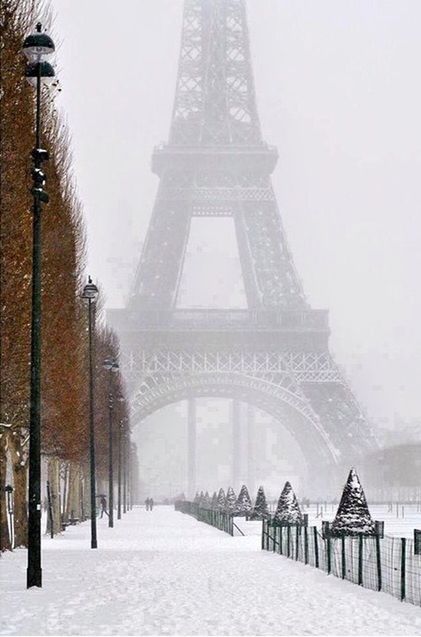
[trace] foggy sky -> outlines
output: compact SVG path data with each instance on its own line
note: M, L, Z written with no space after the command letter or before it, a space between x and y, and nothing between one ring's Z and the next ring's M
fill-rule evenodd
M249 25L258 105L265 140L278 147L280 157L273 180L290 246L308 298L315 308L329 308L332 333L331 348L369 415L393 423L394 414L407 418L421 417L420 250L421 89L419 80L421 3L417 1L326 0L248 0ZM63 89L59 99L72 132L75 173L88 224L89 272L104 285L109 307L122 305L130 286L155 197L158 180L149 170L152 147L167 139L174 96L181 25L182 0L53 0L56 40L61 40L57 70Z

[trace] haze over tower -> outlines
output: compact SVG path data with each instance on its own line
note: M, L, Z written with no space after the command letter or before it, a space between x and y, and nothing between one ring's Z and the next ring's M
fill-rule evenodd
M324 489L339 463L356 463L363 453L374 444L374 438L351 391L331 357L328 345L329 331L327 310L312 309L307 302L288 247L270 177L276 165L277 151L263 141L256 105L244 0L186 0L175 101L168 143L154 150L152 168L161 179L132 294L126 310L110 312L110 319L119 331L134 405L134 420L139 420L163 406L180 400L206 396L223 397L250 403L268 412L293 434L305 455L308 466L316 469ZM176 305L191 221L197 217L230 217L234 222L248 309L180 309ZM190 436L195 437L194 428L190 426ZM196 449L191 439L190 449Z

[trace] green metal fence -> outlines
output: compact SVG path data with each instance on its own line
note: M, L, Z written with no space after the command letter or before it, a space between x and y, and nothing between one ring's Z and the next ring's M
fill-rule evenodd
M320 569L327 573L373 590L386 592L401 600L421 606L421 555L414 555L414 540L388 536L365 536L323 537L316 527L284 526L275 525L269 520L263 520L262 525L262 549L271 551Z
M234 534L234 527L233 516L230 514L225 512L202 508L196 503L188 501L177 501L175 504L175 510L188 514L194 517L199 521L206 523L233 536Z

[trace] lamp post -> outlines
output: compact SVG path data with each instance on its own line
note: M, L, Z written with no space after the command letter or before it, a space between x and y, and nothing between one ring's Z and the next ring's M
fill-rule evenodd
M123 470L123 513L125 514L127 511L127 468L128 464L127 451L127 431L125 429L123 439L123 455L124 459Z
M117 519L121 519L122 505L122 470L124 473L123 458L123 452L125 430L125 426L127 422L127 418L123 418L119 423L118 446L118 496L117 515ZM124 402L125 400L124 398L120 399Z
M13 489L12 485L8 484L3 488L6 494L7 502L7 510L9 517L10 541L12 549L14 544L14 535L13 512Z
M51 65L42 59L54 52L55 48L53 41L47 34L42 32L42 26L39 22L36 26L36 32L26 37L23 44L23 51L28 61L25 74L27 79L36 89L36 97L35 146L31 153L33 162L32 176L33 184L31 191L33 198L32 276L31 354L30 363L30 407L28 505L28 542L27 587L42 587L41 548L41 219L42 203L48 203L48 196L44 189L46 177L42 169L42 163L48 159L48 152L41 148L40 138L41 132L41 85L53 80L55 74Z
M91 548L96 550L97 546L96 508L95 459L95 439L94 416L94 373L93 350L94 324L94 309L98 294L98 289L89 276L88 281L83 290L82 296L88 307L88 329L89 363L89 440L90 462L90 486L91 520Z
M119 368L119 364L113 359L106 359L103 364L104 368L109 371L109 392L108 401L109 423L109 491L109 515L108 526L112 528L114 520L113 512L114 506L113 477L113 406L112 379L112 374L118 372Z
M121 493L122 461L122 431L124 424L124 420L119 422L118 443L118 496L117 515L117 519L120 520L121 518Z

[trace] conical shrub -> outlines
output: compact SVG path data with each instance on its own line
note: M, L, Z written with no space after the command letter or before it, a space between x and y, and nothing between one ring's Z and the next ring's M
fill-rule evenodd
M225 511L226 509L226 498L224 490L220 488L217 499L217 509L220 511Z
M211 509L213 510L217 510L218 506L217 507L218 499L216 491L214 491L211 502Z
M197 490L194 498L194 503L198 504L200 500L200 496L198 491Z
M304 520L303 516L301 511L295 494L289 481L287 481L284 486L279 498L276 511L273 520L280 524L302 525Z
M375 524L371 517L364 492L360 481L355 469L351 468L350 472L342 494L341 500L334 520L331 525L330 530L330 535L334 536L349 535L357 535L361 533L368 534L375 534Z
M208 491L206 491L206 492L203 499L203 505L202 503L203 508L211 509L211 500Z
M227 491L226 500L226 512L229 513L233 513L235 512L236 496L234 491L232 487L229 487Z
M251 513L253 508L249 493L245 484L241 488L240 492L235 504L235 510L234 508L235 515L240 516L249 516Z
M250 519L254 520L259 519L265 519L270 517L269 511L264 491L263 486L260 486L258 490L254 507L250 517Z

